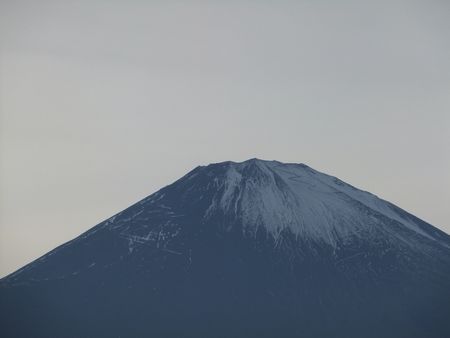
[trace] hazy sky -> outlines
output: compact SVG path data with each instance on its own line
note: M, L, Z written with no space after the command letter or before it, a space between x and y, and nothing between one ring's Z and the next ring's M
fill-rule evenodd
M0 276L9 273L176 179L197 165L228 160L239 161L254 157L304 163L378 195L450 233L450 2L446 0L300 1L47 1L1 0L0 10Z

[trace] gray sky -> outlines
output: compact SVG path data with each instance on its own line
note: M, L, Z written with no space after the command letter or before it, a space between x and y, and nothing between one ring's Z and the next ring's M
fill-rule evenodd
M450 2L445 0L309 1L38 1L2 0L0 4L0 277L11 272L163 186L175 180L197 165L228 160L239 161L254 157L304 163L378 195L450 233Z

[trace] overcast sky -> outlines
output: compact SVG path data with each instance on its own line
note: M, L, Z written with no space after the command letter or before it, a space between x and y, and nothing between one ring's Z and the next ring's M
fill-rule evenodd
M378 195L450 233L450 2L445 0L301 1L51 1L2 0L0 6L0 275L4 276L183 175L195 166L227 160L239 161L254 157L304 163Z

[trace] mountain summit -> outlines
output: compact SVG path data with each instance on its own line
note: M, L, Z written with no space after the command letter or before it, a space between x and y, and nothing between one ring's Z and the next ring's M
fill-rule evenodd
M149 337L450 337L450 236L392 204L333 177L319 172L305 165L252 159L241 163L226 162L197 167L179 180L142 200L0 281L0 324L7 337Z

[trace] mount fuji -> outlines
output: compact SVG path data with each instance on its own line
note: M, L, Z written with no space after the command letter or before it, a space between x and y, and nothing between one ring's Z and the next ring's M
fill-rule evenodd
M3 337L259 337L393 337L450 337L450 236L398 207L378 197L304 165L252 159L241 163L226 162L197 167L180 179L108 219L71 241L57 248L0 281L0 329Z

